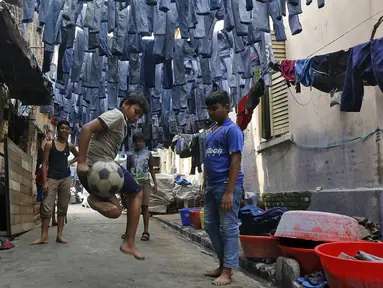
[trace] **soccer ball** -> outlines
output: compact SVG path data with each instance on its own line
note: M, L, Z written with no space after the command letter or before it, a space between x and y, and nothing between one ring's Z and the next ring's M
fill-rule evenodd
M123 186L124 182L124 174L121 167L116 162L112 161L107 162L103 161L97 161L90 169L87 178L89 187L92 193L101 198L108 198L115 194L119 192Z

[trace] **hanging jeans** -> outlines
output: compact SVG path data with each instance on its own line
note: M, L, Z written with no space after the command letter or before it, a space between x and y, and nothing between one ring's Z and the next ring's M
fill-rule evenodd
M129 56L129 83L130 85L139 84L140 80L140 55L135 53L131 53Z
M256 24L260 31L270 33L269 14L270 16L269 8L269 4L268 0L266 1L268 2L264 3L257 1L255 1L254 10L255 8L256 13L253 12L253 16L256 15Z
M114 1L108 1L107 4L107 15L108 29L108 33L114 32L115 31L116 23L116 14L117 16L116 9L116 2Z
M220 263L225 268L239 268L239 224L238 215L242 193L242 187L236 184L233 195L233 205L231 211L224 211L221 207L222 198L225 192L228 184L222 183L218 184L208 184L206 188L204 203L205 205L205 229L209 236L216 254Z
M183 16L178 19L178 21L180 26L181 38L184 39L188 39L189 37L189 27L188 18L186 15L188 15L189 11L189 1L187 0L175 0L175 2L177 6L178 14L181 15L185 15Z
M63 0L51 0L51 2L49 6L49 11L45 19L45 26L43 38L43 42L44 42L51 45L56 44L57 36L58 36L61 25L62 9L64 2Z
M186 40L180 39L176 39L175 44L175 56L173 61L174 69L174 86L178 86L186 84L185 76L184 55L184 50L183 52L184 45L184 41Z
M102 0L94 0L92 1L87 3L87 8L84 21L84 27L86 27L95 32L99 30L102 16L103 8L104 4L103 6L104 1Z
M34 14L35 10L35 0L23 0L22 19L22 23L32 23L33 21Z
M282 19L278 19L278 1L280 0L270 0L270 15L272 19L273 23L273 27L275 32L276 41L285 41L287 40L285 30L284 24Z
M85 35L83 30L81 29L77 29L77 33L76 38L74 44L74 51L72 59L71 80L74 84L74 82L78 82L80 79L81 69L84 58L85 50Z
M153 25L153 33L156 35L165 35L166 33L166 13L160 10L158 6L156 6L154 11L153 20L154 24Z

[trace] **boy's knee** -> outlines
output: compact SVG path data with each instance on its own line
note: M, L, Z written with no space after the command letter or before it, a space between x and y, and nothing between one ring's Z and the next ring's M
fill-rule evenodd
M122 209L120 208L115 209L117 210L109 211L109 212L104 214L104 216L105 216L112 219L116 219L120 217L122 213Z

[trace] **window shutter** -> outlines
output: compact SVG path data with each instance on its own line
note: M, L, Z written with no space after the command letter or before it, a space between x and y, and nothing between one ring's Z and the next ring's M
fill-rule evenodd
M285 133L289 132L289 123L288 100L288 88L286 84L285 79L280 72L277 72L272 74L272 86L270 89L269 97L270 101L270 112L271 132L271 136L275 137ZM280 61L286 59L286 55L285 42L277 42L275 39L274 33L272 33L272 42L274 55L276 60Z

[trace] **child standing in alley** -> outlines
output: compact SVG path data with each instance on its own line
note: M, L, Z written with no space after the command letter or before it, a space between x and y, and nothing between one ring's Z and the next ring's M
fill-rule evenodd
M215 123L208 131L206 142L206 152L204 160L204 179L203 188L205 191L205 198L204 202L205 208L205 229L211 240L214 249L218 257L220 265L216 270L204 272L206 276L217 278L212 283L219 286L231 284L232 278L232 268L239 268L239 253L238 244L239 230L238 215L242 193L243 178L243 174L241 170L241 154L243 150L244 138L242 131L228 116L230 108L230 99L228 93L224 91L214 91L206 99L206 103L210 117Z
M151 176L154 184L153 191L155 194L157 191L157 185L156 178L153 167L153 159L152 155L150 151L144 148L145 144L145 139L142 133L138 132L133 135L133 141L135 149L128 154L127 161L127 169L132 175L138 184L140 185L143 192L142 205L141 211L142 211L144 226L144 231L141 237L141 241L147 241L151 238L148 230L149 224L149 209L150 197L152 189L150 183L149 172Z

